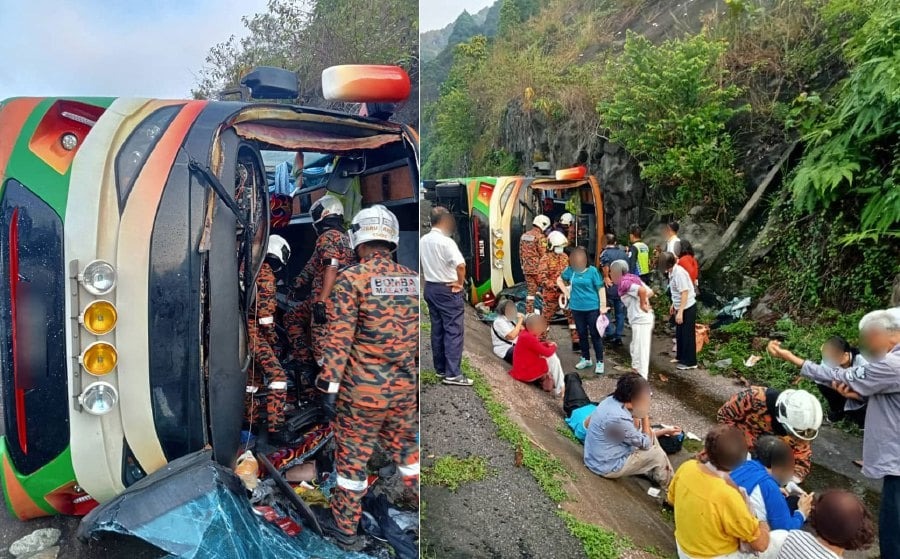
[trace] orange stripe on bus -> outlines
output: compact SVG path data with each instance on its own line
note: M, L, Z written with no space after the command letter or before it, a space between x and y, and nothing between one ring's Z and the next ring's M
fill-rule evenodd
M17 142L21 130L28 118L42 99L38 98L17 98L9 101L0 108L0 180L4 177L7 164Z

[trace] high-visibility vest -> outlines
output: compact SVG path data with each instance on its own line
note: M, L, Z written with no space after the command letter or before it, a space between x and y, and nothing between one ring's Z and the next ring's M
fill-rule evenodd
M632 274L643 275L650 272L650 251L648 245L639 241L632 244L632 250L636 250L636 254L631 255L633 266Z

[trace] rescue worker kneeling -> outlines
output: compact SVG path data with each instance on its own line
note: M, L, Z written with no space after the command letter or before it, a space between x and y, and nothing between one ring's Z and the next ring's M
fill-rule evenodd
M267 254L256 280L256 301L248 316L248 332L251 351L254 357L254 365L249 376L245 397L245 418L251 426L258 423L261 415L256 395L260 389L266 388L266 416L270 441L284 442L285 404L287 389L287 376L279 360L279 341L274 322L277 305L276 294L276 271L280 271L288 262L291 252L290 246L285 239L277 235L271 235L268 241Z
M327 326L327 335L322 342L323 366L315 384L324 395L326 411L334 415L337 484L331 500L331 512L323 520L323 530L346 550L359 550L366 542L357 536L362 501L367 489L367 464L379 444L396 462L407 486L417 493L419 470L419 457L417 440L418 418L418 362L419 282L415 272L394 262L391 255L399 243L399 224L395 215L382 206L377 205L361 211L353 218L349 240L361 262L339 272L331 298L334 306L334 316Z

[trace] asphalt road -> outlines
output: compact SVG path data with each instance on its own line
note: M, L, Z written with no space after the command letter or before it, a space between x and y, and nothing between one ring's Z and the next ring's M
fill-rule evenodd
M584 558L585 554L579 541L570 535L556 512L557 506L546 497L526 468L514 466L515 453L508 443L498 438L495 427L479 398L471 388L432 385L422 387L421 406L422 462L427 469L440 456L453 455L463 458L474 454L487 459L491 472L485 480L462 485L454 494L442 487L422 487L422 499L425 503L425 516L423 520L423 548L430 553L426 556L444 559L469 558ZM427 331L423 333L423 341L421 354L423 370L434 369Z

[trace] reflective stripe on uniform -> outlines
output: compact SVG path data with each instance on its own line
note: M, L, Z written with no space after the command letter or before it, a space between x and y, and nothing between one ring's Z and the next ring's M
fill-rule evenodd
M258 323L261 325L269 325L274 323L274 317L263 317L258 319Z
M331 258L329 261L329 266L337 268L338 267L340 267L341 263L339 259Z
M569 324L568 326L570 330L574 330L576 329L576 325L574 324Z
M403 477L410 477L419 475L420 471L420 466L418 462L412 464L400 466L399 465L398 469L400 473Z
M354 480L337 475L336 486L346 489L350 491L359 492L366 490L368 486L368 482L366 479L362 480Z
M329 382L328 385L327 389L327 393L331 394L338 393L340 387L340 383L338 382Z
M285 381L274 381L270 383L269 382L268 388L274 390L286 390L287 388L287 382Z
M246 393L254 394L258 391L258 387L256 386L249 385L247 386L246 387Z
M529 296L526 296L526 300L535 300L535 296L531 295L527 295Z

